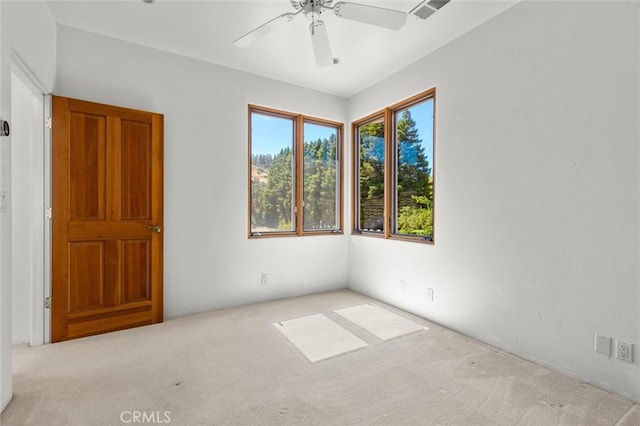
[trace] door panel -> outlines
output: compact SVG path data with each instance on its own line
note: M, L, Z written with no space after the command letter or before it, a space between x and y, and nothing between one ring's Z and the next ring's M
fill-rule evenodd
M105 156L106 122L105 117L79 113L70 113L70 120L69 149L70 153L69 167L70 171L70 219L94 219L105 220Z
M151 203L151 151L151 126L147 123L122 120L122 216L123 220L138 220L149 219Z
M59 97L53 97L52 162L52 217L52 314L51 337L52 342L162 321L162 234L154 229L162 230L163 209L162 198L162 175L163 115Z
M123 292L122 297L124 303L150 300L151 296L150 287L150 271L149 269L150 261L149 257L150 247L149 241L124 241L122 245L123 247Z
M105 306L104 269L105 257L104 242L71 242L69 246L69 312L76 312Z

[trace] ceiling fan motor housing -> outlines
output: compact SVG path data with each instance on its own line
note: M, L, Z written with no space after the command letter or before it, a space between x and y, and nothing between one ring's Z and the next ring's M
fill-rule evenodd
M331 7L334 0L290 0L292 7L296 10L305 9L305 14L311 12L321 13L321 8L326 7Z

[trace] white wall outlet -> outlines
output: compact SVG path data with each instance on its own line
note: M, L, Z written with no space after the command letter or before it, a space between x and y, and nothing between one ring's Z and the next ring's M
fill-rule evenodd
M262 273L261 276L261 283L262 285L266 285L267 284L267 280L268 274L266 273Z
M620 341L621 340L616 340L616 358L623 361L631 363L633 362L633 344Z
M602 336L595 333L595 351L602 354L607 356L611 356L611 343L612 339L609 337Z
M434 292L433 288L427 288L427 298L431 301L435 300L434 299Z
M406 292L407 288L406 285L406 281L404 280L400 280L400 291L402 292Z

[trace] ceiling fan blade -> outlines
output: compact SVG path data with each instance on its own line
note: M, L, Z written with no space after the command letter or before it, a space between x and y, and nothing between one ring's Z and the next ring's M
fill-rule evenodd
M247 47L255 40L268 34L282 23L291 21L299 12L294 13L285 13L270 20L233 41L233 44L237 47Z
M337 16L348 19L366 23L377 26L393 30L398 30L405 24L407 15L405 12L373 6L348 2L338 2L333 6L334 12Z
M334 61L326 28L323 21L318 20L311 23L309 27L317 65L319 67L325 67L333 64Z

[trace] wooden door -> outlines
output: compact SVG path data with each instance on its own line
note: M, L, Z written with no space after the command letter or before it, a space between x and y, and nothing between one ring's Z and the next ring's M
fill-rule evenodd
M52 249L51 338L53 342L160 322L163 318L163 237L163 115L54 96L52 101Z

